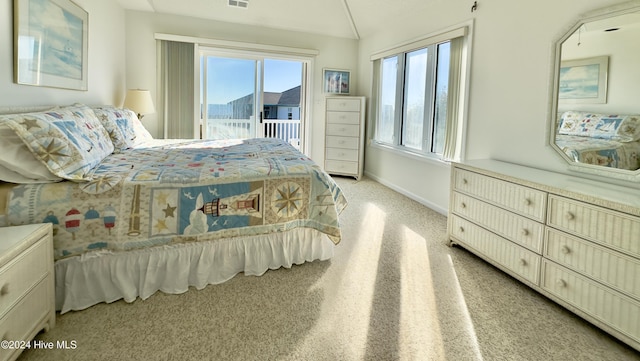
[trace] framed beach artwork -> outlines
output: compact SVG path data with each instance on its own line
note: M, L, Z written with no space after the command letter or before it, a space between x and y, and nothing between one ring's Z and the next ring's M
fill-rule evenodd
M70 0L14 0L14 81L19 84L83 90L87 90L88 18L88 13Z
M350 71L345 70L331 69L323 69L323 85L325 93L338 94L350 94Z
M562 61L560 70L559 81L559 101L566 103L607 103L608 56L601 56L597 57L576 60Z

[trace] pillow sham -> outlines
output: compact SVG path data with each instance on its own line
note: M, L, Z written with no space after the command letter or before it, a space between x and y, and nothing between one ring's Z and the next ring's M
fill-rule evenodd
M138 118L133 111L126 109L122 109L111 106L99 106L92 109L108 133L114 146L114 151L117 152L130 148L135 145L136 135L133 125L133 118Z
M114 148L107 132L102 125L91 108L81 104L74 105L42 112L15 114L0 116L0 124L12 129L37 159L43 164L55 175L61 178L73 180L90 180L90 172L100 161L113 152Z
M0 124L0 161L0 180L15 183L32 183L55 182L62 180L50 172L48 168L34 156L24 143L16 134L16 133L5 124Z
M559 134L571 135L614 140L622 142L628 142L640 140L640 115L610 115L573 111L566 111L562 116L559 130Z
M115 152L120 152L123 150L131 148L143 143L153 138L150 133L146 130L137 116L132 110L124 108L119 108L112 106L100 106L92 108L96 115L108 132L114 145Z
M81 104L74 104L74 105L57 108L48 113L55 114L55 110L62 110L58 116L69 116L64 112L70 112L72 117L79 123L80 129L90 140L94 148L98 149L101 151L97 154L100 159L100 161L110 154L113 153L114 147L108 133L100 121L96 116L94 111L89 106Z

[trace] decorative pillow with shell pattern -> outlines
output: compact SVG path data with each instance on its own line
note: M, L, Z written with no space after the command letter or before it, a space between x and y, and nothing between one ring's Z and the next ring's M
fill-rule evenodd
M622 142L628 142L640 140L640 115L610 115L573 111L566 111L562 116L558 134L573 135L604 139L616 140Z
M55 175L61 178L78 181L91 179L90 171L106 157L113 152L114 147L109 135L90 107L79 104L75 105L41 112L14 114L0 116L0 123L12 129L22 140L35 157L40 161Z

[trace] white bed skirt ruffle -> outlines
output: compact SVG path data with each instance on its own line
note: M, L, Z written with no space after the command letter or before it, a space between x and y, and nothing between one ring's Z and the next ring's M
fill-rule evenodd
M123 298L127 302L133 302L138 297L145 300L159 290L166 293L177 294L186 292L191 285L200 290L210 284L224 283L242 271L246 275L260 276L268 270L283 267L289 268L293 265L316 260L326 260L332 258L335 246L327 236L313 229L302 228L279 233L211 241L170 245L122 252L95 252L60 260L55 263L56 291L56 309L62 313L72 310L81 310L96 304L104 302L110 303Z

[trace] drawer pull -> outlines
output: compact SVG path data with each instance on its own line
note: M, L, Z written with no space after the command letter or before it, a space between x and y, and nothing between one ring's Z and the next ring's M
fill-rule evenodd
M524 199L524 203L526 206L530 206L532 203L532 201L530 199L526 198Z
M466 207L466 205L463 201L461 204L461 208L465 209Z
M465 177L464 179L463 177L462 182L464 185L468 184L468 181Z
M565 216L565 219L568 220L573 220L575 219L575 215L573 213L569 212L567 212Z
M519 262L521 266L525 266L527 265L527 261L523 258L522 257L519 261Z
M464 227L460 226L459 229L459 230L462 234L465 230Z
M560 279L559 279L557 280L556 281L556 285L561 288L563 288L567 286L566 282L564 280Z
M0 296L4 296L8 294L9 294L9 284L7 283L0 288Z
M565 245L563 246L562 246L560 250L561 252L562 253L566 255L570 253L571 253L571 251L569 247Z
M530 234L529 230L528 230L525 228L523 228L521 232L522 235L524 236L528 236Z

